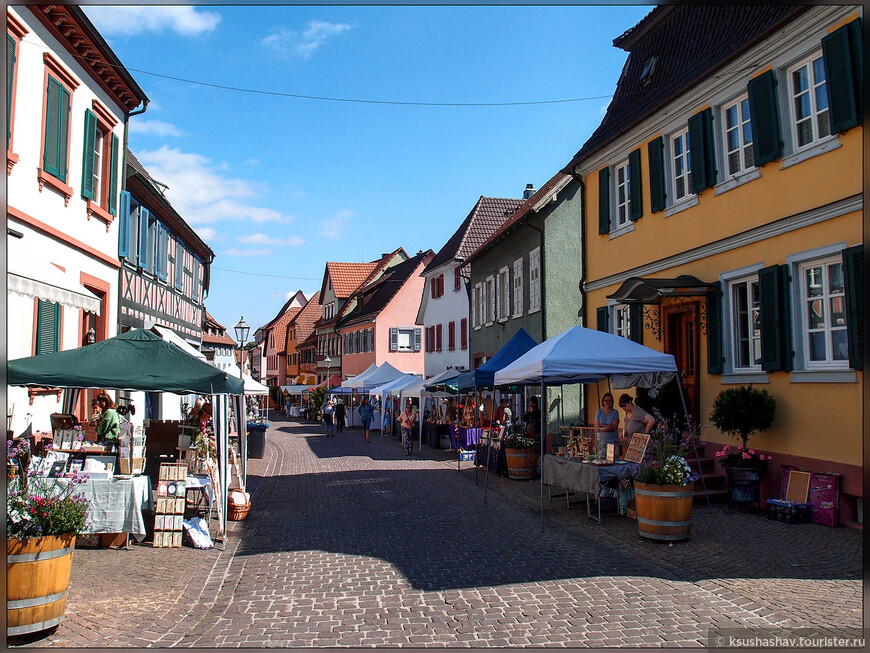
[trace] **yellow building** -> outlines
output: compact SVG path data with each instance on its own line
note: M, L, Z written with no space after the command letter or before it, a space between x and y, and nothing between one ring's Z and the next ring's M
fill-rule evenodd
M691 413L699 419L708 454L733 440L709 424L714 398L722 389L751 383L767 390L777 400L773 428L753 435L750 445L775 457L762 493L776 498L782 465L841 474L840 515L847 522L862 521L863 336L863 286L862 245L863 189L861 8L844 6L660 6L613 43L630 54L603 122L564 170L584 183L585 309L586 322L673 354L684 376Z

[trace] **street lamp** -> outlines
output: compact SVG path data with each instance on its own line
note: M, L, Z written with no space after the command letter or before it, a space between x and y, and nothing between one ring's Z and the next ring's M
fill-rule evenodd
M240 379L243 379L243 357L244 345L248 338L250 328L244 321L243 315L238 323L234 328L236 337L239 342L240 350L239 362L240 374Z
M332 360L328 355L324 358L324 361L327 365L327 374L326 385L329 386L329 384L330 372L329 372Z

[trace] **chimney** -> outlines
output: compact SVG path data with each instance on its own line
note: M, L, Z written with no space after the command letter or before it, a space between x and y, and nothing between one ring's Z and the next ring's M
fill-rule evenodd
M530 184L526 184L525 192L523 192L523 199L526 200L532 197L536 191L533 184L529 183Z

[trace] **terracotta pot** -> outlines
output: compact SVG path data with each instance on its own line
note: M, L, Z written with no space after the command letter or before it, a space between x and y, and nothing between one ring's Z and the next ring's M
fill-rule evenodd
M690 530L693 499L693 485L659 485L642 483L635 480L634 487L639 535L649 539L668 541L678 541L688 539Z
M7 636L26 634L54 627L61 622L65 608L76 535L68 534L23 540L10 537L7 542Z

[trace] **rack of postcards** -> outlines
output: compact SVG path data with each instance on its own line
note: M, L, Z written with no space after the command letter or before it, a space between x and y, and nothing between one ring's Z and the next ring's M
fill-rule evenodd
M160 464L155 513L155 521L153 546L159 548L176 548L181 547L186 495L187 464L183 463L164 463Z

